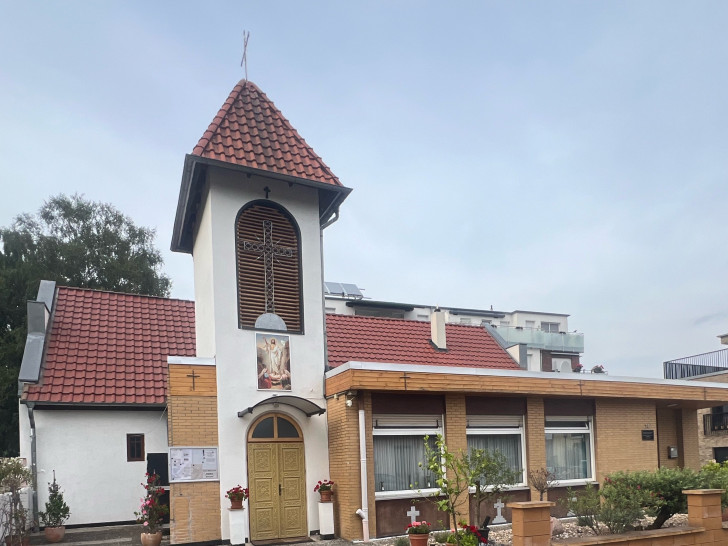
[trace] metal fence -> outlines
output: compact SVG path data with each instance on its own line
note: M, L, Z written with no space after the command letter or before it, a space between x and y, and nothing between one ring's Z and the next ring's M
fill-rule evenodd
M664 378L669 379L683 379L716 372L728 371L728 349L700 354L668 361L663 363L664 373Z

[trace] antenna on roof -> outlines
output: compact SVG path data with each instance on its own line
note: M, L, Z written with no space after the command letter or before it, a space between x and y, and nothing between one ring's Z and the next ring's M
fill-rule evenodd
M251 32L243 30L243 34L244 46L243 54L241 62L241 67L245 68L244 69L244 78L247 82L248 77L247 74L247 50L248 40Z

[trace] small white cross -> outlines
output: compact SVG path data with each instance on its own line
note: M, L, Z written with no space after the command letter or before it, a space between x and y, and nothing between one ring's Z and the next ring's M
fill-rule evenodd
M502 509L506 506L501 502L501 498L498 498L498 501L494 504L494 508L498 511L496 516L491 523L496 524L507 523L506 519L502 515Z
M420 512L415 509L415 506L411 506L410 512L409 510L406 514L406 515L410 516L411 520L411 524L416 522L416 517L420 515Z
M574 517L576 514L571 510L569 510L567 514L566 513L567 517ZM574 497L571 499L573 503L577 501L577 497Z

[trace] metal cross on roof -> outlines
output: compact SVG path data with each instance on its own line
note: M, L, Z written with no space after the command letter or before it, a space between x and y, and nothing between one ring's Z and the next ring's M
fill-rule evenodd
M243 251L259 254L264 259L265 281L265 313L275 313L274 266L273 268L274 260L281 257L288 258L293 257L294 248L279 245L273 242L273 228L272 221L268 220L263 220L263 239L255 242L247 241L243 241Z

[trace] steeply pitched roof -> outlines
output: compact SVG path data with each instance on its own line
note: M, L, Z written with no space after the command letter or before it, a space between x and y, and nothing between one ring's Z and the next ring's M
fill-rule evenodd
M342 186L339 180L261 90L250 81L241 80L234 88L193 151L195 155L235 164L338 186Z
M195 328L194 303L188 301L64 287L58 287L51 333L49 339L40 384L26 386L23 398L29 401L53 403L101 404L163 404L166 400L167 355L195 356Z
M326 318L328 346L328 358L330 367L337 367L349 361L363 361L387 363L402 363L441 366L463 366L487 368L520 369L519 365L498 344L484 328L473 326L446 324L447 352L439 351L430 344L431 328L430 322L329 314Z

